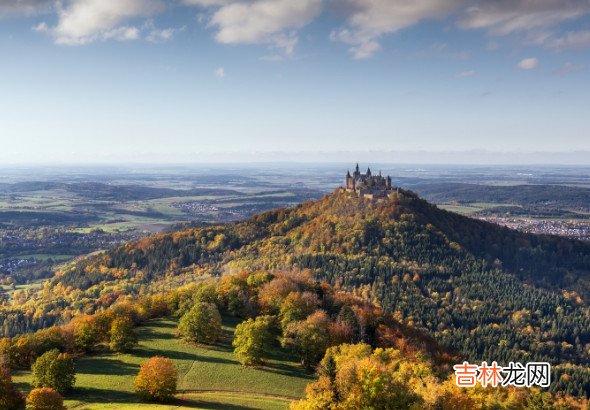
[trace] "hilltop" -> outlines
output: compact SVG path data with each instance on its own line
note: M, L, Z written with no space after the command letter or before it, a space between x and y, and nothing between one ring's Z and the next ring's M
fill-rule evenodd
M5 326L32 328L66 320L82 311L91 312L109 305L121 295L168 289L191 281L203 274L219 275L247 270L310 270L315 277L381 306L402 323L433 336L438 342L473 361L550 361L555 370L553 389L579 395L590 392L590 375L587 369L590 351L590 314L587 304L590 297L590 244L563 238L525 234L442 210L409 191L398 190L388 198L377 200L362 199L343 192L336 192L316 201L260 214L242 222L192 229L149 237L64 267L45 288L36 308L30 307L31 316L14 316ZM36 309L45 312L41 324ZM560 376L565 373L572 377L568 383Z

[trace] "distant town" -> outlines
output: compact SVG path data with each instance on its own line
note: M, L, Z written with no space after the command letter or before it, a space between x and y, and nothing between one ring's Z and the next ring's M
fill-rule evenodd
M526 218L504 217L491 216L493 217L479 217L478 219L484 220L524 232L538 234L556 235L590 241L590 221L568 220L557 220Z

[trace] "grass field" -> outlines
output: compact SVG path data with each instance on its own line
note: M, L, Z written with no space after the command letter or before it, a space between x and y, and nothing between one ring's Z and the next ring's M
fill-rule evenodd
M212 347L187 345L175 337L176 323L169 319L153 320L138 329L140 344L131 354L118 355L107 353L86 356L77 361L77 379L74 391L65 396L67 408L84 409L168 409L188 408L211 409L252 409L275 410L288 408L289 402L302 396L306 384L312 380L313 376L305 372L293 361L275 358L268 361L268 365L263 368L245 368L236 361L231 346L231 336L237 322L231 318L224 318L224 336L222 342ZM133 380L139 369L140 364L148 358L157 355L173 359L178 370L178 393L176 402L166 405L140 403L133 391ZM14 380L23 391L30 390L31 372L19 372L14 375Z
M459 204L455 203L445 204L439 204L438 206L439 208L458 213L467 215L472 214L476 212L500 206L505 207L519 207L518 205L514 205L498 203L480 202L469 203Z

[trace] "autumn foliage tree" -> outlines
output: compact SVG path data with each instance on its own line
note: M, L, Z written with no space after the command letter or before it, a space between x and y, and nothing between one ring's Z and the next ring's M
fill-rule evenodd
M32 367L33 383L34 387L50 387L62 394L70 390L73 386L75 382L75 373L74 362L71 356L66 353L61 353L56 349L45 353L36 360Z
M233 339L234 352L241 364L246 365L262 364L264 354L267 353L276 341L275 318L271 316L260 316L254 319L249 319L243 322L236 327L234 341Z
M16 410L20 408L24 403L24 398L21 392L16 389L14 385L12 380L12 376L10 371L7 367L0 364L0 409L12 410Z
M137 343L137 337L134 328L133 322L129 319L125 317L115 319L112 323L110 331L110 341L109 346L112 351L117 352L126 352L132 349Z
M317 309L320 303L316 294L309 292L290 292L280 306L280 312L279 314L282 327L286 328L289 323L306 319L311 314Z
M65 410L66 408L63 403L63 399L61 395L56 391L50 388L36 388L31 391L27 397L26 402L27 409L34 410Z
M574 401L570 398L556 397L547 392L543 392L533 389L508 387L484 388L480 385L469 388L457 387L454 375L443 376L434 362L423 353L409 354L393 348L374 348L364 343L346 344L330 347L318 367L318 380L307 386L305 399L291 404L291 410L323 410L374 409L387 410L416 409L427 410L516 409L563 410L586 409L586 403Z
M156 356L151 358L142 364L139 372L134 381L134 387L137 394L145 400L164 402L170 401L174 396L176 392L177 382L177 370L171 360L160 356Z
M283 340L283 345L288 346L292 346L299 357L303 366L311 368L317 364L323 356L326 350L331 345L331 340L329 332L330 320L326 312L322 310L318 310L309 316L304 320L290 323L285 330Z
M181 336L186 340L190 342L209 344L216 342L221 333L221 317L217 308L214 304L203 302L199 302L192 307L187 313L182 316L179 323L178 330Z
M100 340L101 335L100 330L94 317L85 315L76 318L72 323L75 346L82 351L88 351L94 347Z

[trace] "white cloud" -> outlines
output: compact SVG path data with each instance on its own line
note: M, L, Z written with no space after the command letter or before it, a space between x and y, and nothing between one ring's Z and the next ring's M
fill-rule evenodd
M104 32L102 36L104 40L115 39L113 40L123 41L136 40L140 38L140 31L138 28L134 27L123 26Z
M581 30L583 31L570 32L562 36L556 36L548 37L544 44L549 48L556 50L562 51L567 49L578 48L585 48L590 47L590 30Z
M219 6L224 5L230 2L229 0L182 0L182 3L189 5L208 7L209 6Z
M184 31L185 27L177 28L158 29L152 28L147 35L145 39L150 42L155 43L163 43L172 40L178 31Z
M57 3L58 22L55 27L47 28L47 32L54 36L56 44L75 45L86 44L100 39L105 40L111 39L124 40L139 39L139 28L120 24L127 20L138 17L149 16L161 10L163 6L162 0L71 0L65 5Z
M202 0L184 0L184 4L191 4L203 6L218 6L210 20L210 25L218 29L215 37L218 42L226 44L267 44L272 48L279 48L286 55L291 55L298 41L296 31L311 22L320 14L322 6L322 0L260 0L238 1Z
M31 15L47 11L52 7L54 0L0 0L0 16L11 15Z
M331 32L330 39L340 41L351 46L349 50L355 58L367 58L372 56L381 49L379 39L383 34L393 33L416 24L423 20L443 18L453 11L464 0L415 0L411 1L403 0L343 0L336 6L339 11L347 16L347 27Z
M214 72L215 77L219 79L221 79L225 78L225 71L223 67L218 67Z
M472 70L466 70L468 71L463 71L455 74L455 78L465 78L472 77L476 75L476 71Z
M43 33L43 32L47 32L49 30L49 26L44 22L42 22L32 28L34 30L32 31Z
M324 6L328 4L343 21L330 34L331 40L346 43L353 57L359 59L370 58L382 49L382 38L427 20L449 19L464 29L484 30L493 36L489 44L495 49L498 45L496 36L516 36L527 46L541 46L558 51L575 48L590 47L590 29L564 33L561 24L590 15L590 0L174 0L181 5L201 7L203 13L201 17L208 26L216 29L215 39L222 44L265 44L272 50L269 59L281 59L292 55L299 42L299 30L310 23L320 15ZM131 40L144 37L149 42L164 42L173 38L179 29L171 28L148 28L136 19L151 17L163 10L167 0L0 0L0 17L13 14L30 15L50 11L56 13L57 23L49 25L45 21L32 29L51 35L57 44L74 45L90 43L99 40Z
M522 60L517 64L518 69L519 68L525 70L531 70L537 68L539 64L539 62L537 58L526 58Z
M149 42L156 43L163 43L172 40L177 33L185 30L185 26L177 28L170 27L170 28L161 29L157 28L153 20L151 19L144 23L142 27L142 31L146 33L145 40Z
M502 35L555 26L565 21L580 17L590 12L590 2L586 0L478 0L464 11L459 21L461 27L475 29L485 29L494 34Z

